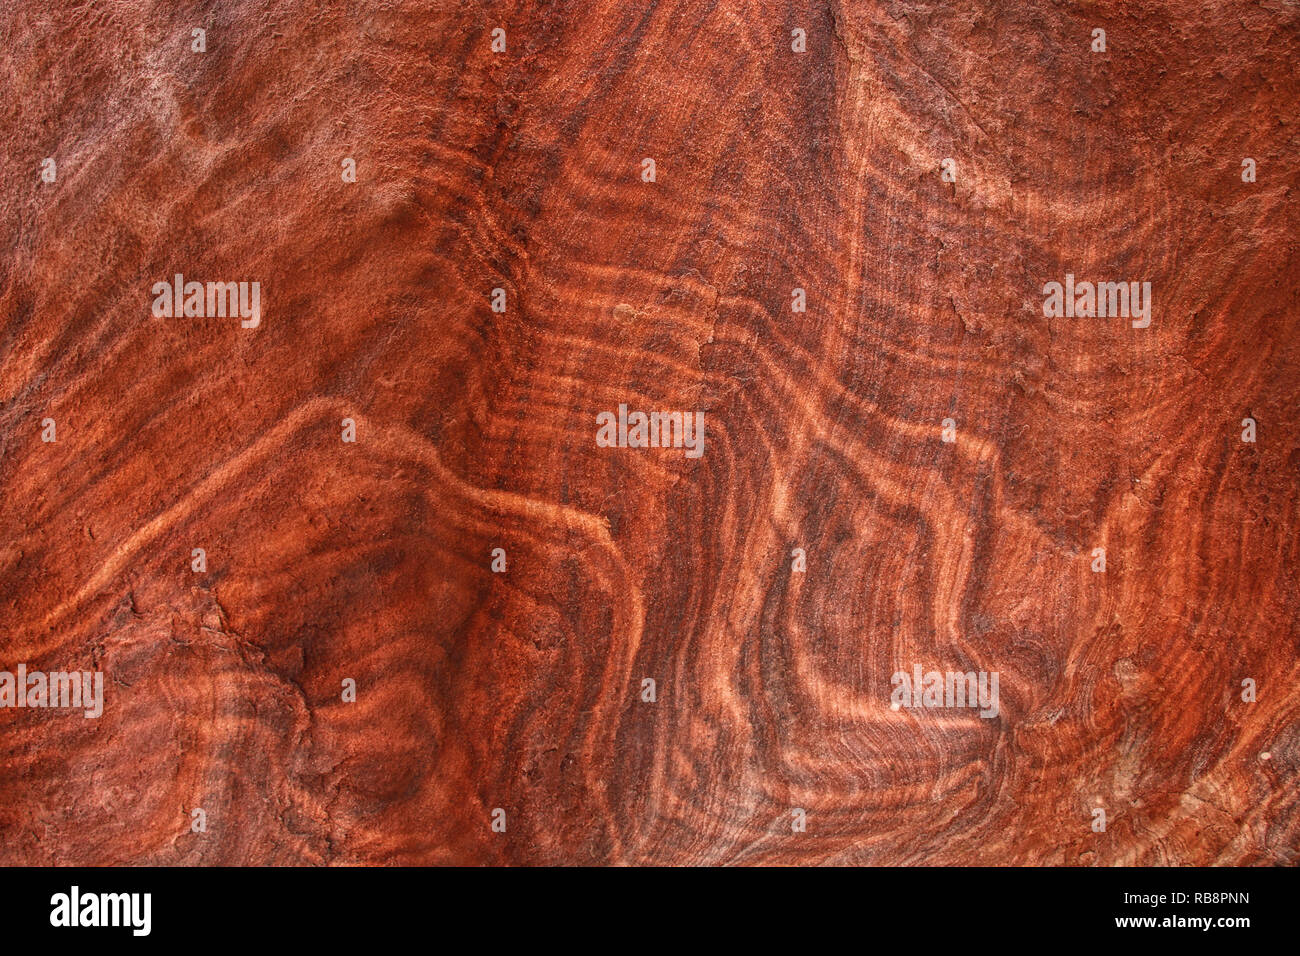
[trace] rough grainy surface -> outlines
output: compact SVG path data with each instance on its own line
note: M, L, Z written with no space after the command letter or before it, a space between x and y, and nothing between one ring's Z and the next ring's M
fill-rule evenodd
M19 3L0 9L0 354L0 669L103 670L103 717L51 709L0 709L0 863L456 863L1289 864L1300 852L1300 707L1298 545L1300 9L1295 2L609 3ZM914 668L999 672L1000 713L891 707L891 675ZM594 416L619 407L705 412L705 451L597 447ZM180 272L197 281L259 281L263 320L153 316L151 286ZM1152 282L1153 319L1044 317L1044 283L1082 279Z

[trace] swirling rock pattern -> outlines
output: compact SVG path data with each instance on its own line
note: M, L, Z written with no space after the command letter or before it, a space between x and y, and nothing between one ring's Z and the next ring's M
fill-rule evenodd
M4 668L102 670L107 697L100 719L53 709L0 709L0 863L87 864L484 863L1289 864L1300 849L1297 531L1300 365L1297 284L1300 8L1294 3L735 2L415 3L44 4L21 0L0 10L3 255L0 259L0 637ZM1000 713L891 707L892 675L917 667L999 673ZM598 446L595 416L618 408L704 411L705 453ZM1044 316L1043 286L1065 277L1152 282L1152 321ZM200 281L259 281L263 321L153 315L151 286L179 272Z

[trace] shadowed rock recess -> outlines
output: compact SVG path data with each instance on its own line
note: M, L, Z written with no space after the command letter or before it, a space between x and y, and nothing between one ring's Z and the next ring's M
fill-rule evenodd
M0 9L0 497L0 679L0 864L1295 864L1300 853L1299 414L1300 7L1294 2L745 2L19 3ZM92 718L32 684L32 672L102 672L102 715ZM996 704L963 707L966 673Z

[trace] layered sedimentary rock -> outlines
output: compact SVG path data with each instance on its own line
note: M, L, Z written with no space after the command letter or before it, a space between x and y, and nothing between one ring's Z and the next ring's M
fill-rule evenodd
M1300 849L1297 534L1300 474L1297 220L1300 12L1294 3L665 3L54 5L22 1L0 11L0 214L0 669L103 674L102 715L54 706L0 707L0 863L1288 864ZM1047 285L1150 283L1149 324L1113 308L1051 308ZM952 706L950 687L927 699L931 673L997 677L997 707ZM645 442L634 413L682 413ZM254 325L224 283L260 290ZM699 414L701 455L672 439Z

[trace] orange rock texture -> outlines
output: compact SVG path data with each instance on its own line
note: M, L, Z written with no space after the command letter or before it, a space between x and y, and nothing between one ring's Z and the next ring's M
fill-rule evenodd
M0 356L0 670L103 673L102 715L0 695L0 864L1294 864L1300 851L1300 514L1298 231L1300 7L1292 2L747 2L41 3L19 0L0 9ZM930 690L930 672L997 676L997 706L976 710ZM638 447L636 412L683 412L699 447ZM1133 315L1075 298L1056 310L1048 288L1123 283ZM258 283L259 310L212 309L210 283ZM598 431L623 406L628 435Z

